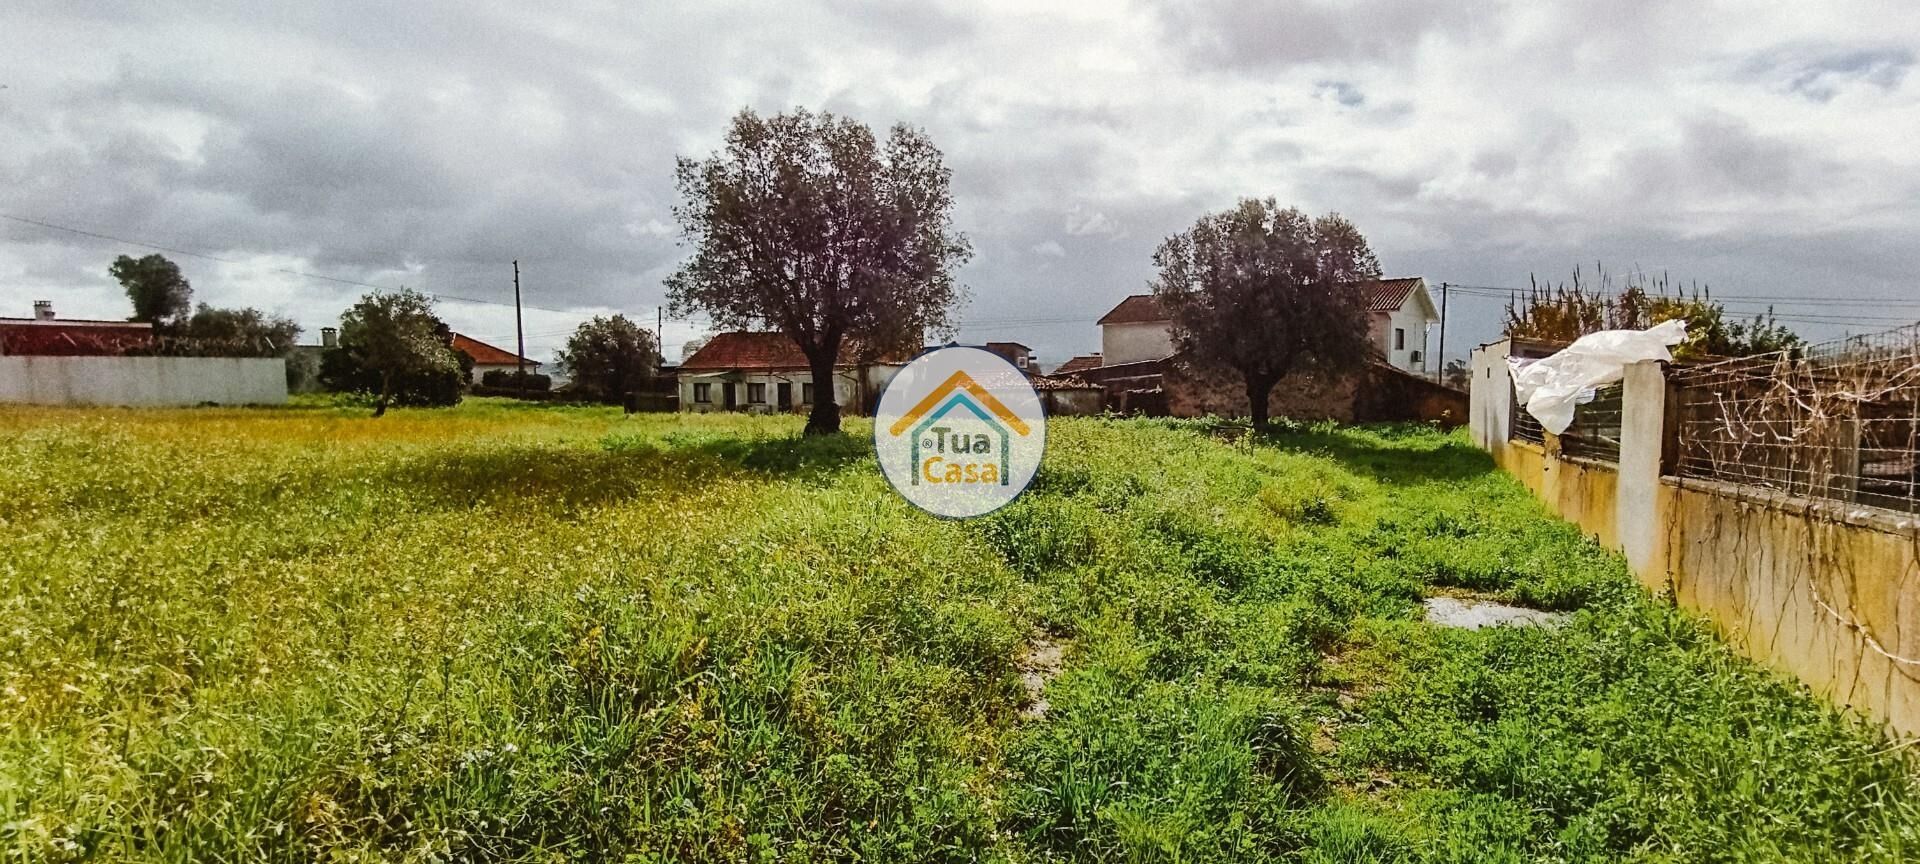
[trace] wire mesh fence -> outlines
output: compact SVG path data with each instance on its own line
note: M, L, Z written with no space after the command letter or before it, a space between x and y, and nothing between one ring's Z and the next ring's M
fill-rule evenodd
M1624 388L1620 383L1597 388L1592 400L1576 406L1573 422L1560 437L1561 452L1567 455L1617 463L1620 457L1620 449Z
M1835 499L1908 512L1920 511L1920 467L1915 464L1920 446L1920 324L1792 351L1727 360L1675 370L1673 377L1678 413L1677 470L1680 475L1754 485L1797 495Z
M1536 444L1544 444L1545 438L1544 431L1538 420L1522 405L1516 393L1509 400L1511 408L1509 427L1510 433L1509 440L1528 442Z

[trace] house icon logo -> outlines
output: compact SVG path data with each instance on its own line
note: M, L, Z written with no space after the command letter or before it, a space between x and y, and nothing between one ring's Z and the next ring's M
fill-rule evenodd
M901 370L883 391L874 418L875 449L884 475L903 497L935 515L957 518L981 515L1008 504L1026 488L1037 471L1045 446L1044 412L1039 397L1024 373L999 356L977 348L951 347L925 353Z

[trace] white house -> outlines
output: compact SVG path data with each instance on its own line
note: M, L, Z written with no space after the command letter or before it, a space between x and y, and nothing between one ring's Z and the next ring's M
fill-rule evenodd
M808 361L796 343L782 333L736 332L718 333L678 367L677 381L680 410L696 412L743 411L754 413L799 412L810 411L817 392ZM844 346L834 374L833 399L844 411L863 412L903 364L889 361L862 365L853 362L851 346Z
M1438 311L1421 276L1379 280L1365 285L1374 340L1387 364L1412 372L1427 372L1427 330L1439 321ZM1103 333L1101 354L1072 360L1062 368L1066 371L1084 371L1096 356L1101 367L1167 358L1174 353L1168 316L1150 294L1130 295L1098 321Z
M1174 353L1168 316L1150 294L1128 296L1098 321L1102 334L1101 365L1106 366L1167 358Z
M1370 286L1369 307L1373 322L1374 343L1382 348L1384 358L1391 365L1410 372L1427 372L1429 365L1428 333L1431 327L1440 321L1438 310L1422 277L1406 277L1380 280Z

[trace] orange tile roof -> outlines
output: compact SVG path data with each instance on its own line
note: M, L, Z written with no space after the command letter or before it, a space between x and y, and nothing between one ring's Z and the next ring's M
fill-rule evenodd
M451 340L453 349L469 356L476 365L518 365L521 358L512 352L488 344L456 332ZM530 367L537 367L541 365L538 361L527 359L525 364Z
M734 331L716 334L701 348L681 363L679 368L684 371L750 370L804 370L810 368L809 362L797 343L783 333ZM843 340L836 366L853 366L857 362L858 346L851 340ZM881 357L878 362L900 362L903 358L895 356Z

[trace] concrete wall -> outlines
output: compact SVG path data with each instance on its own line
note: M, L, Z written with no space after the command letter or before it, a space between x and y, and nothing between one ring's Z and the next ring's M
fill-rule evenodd
M1112 365L1165 358L1173 354L1169 321L1102 325L1102 365Z
M1826 500L1792 497L1761 488L1664 475L1662 453L1670 437L1664 368L1655 362L1629 366L1623 385L1622 448L1619 466L1562 457L1553 435L1542 445L1506 440L1511 386L1505 375L1506 343L1495 343L1473 352L1472 438L1552 509L1624 556L1641 585L1711 619L1731 647L1801 680L1834 703L1888 725L1896 735L1920 737L1920 532L1912 515Z
M1106 406L1104 389L1096 388L1047 389L1037 391L1047 416L1090 416L1100 414Z
M278 405L288 401L286 363L277 358L0 356L0 402L29 404L144 407L189 406L211 403L226 405Z

